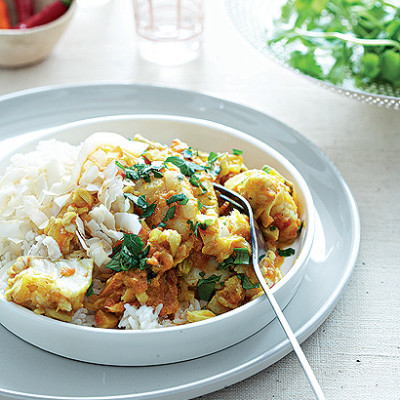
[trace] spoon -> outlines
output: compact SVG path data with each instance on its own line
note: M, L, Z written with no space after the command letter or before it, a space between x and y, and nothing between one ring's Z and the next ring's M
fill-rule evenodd
M214 183L214 189L220 192L220 198L230 203L234 206L242 211L249 216L252 244L252 261L255 272L260 284L272 307L296 354L306 376L315 395L318 400L326 400L326 399L309 363L295 335L282 311L271 290L266 283L261 271L258 260L260 256L265 255L266 252L263 237L254 218L252 209L248 201L237 193L221 185Z

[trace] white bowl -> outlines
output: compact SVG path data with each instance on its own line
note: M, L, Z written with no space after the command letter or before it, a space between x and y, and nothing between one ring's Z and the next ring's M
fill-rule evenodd
M223 349L241 341L260 330L275 317L267 299L263 296L236 309L208 320L187 325L142 331L114 330L77 326L35 314L29 310L0 298L0 322L9 330L21 338L34 345L56 354L78 360L107 365L136 366L166 364L200 357ZM244 160L248 168L261 168L265 163L275 168L294 184L301 204L300 215L305 224L300 236L291 247L295 248L297 257L286 258L282 268L285 275L282 280L273 287L273 292L282 308L286 306L292 298L303 277L313 240L314 230L314 208L311 194L305 181L291 163L268 145L252 137L231 128L209 121L183 117L155 115L135 115L98 118L71 123L54 129L40 131L10 139L1 148L12 149L13 153L31 151L39 140L55 138L77 144L93 133L99 131L112 131L132 138L137 132L150 139L167 144L174 138L179 138L194 147L207 151L230 151L234 148L243 150ZM10 154L8 149L0 153L0 169L4 169Z
M37 63L43 60L49 55L68 26L76 9L76 1L73 1L68 10L59 18L47 24L32 28L26 29L0 29L0 67L11 68L23 67ZM16 22L14 1L10 0L6 0L10 11L12 23ZM50 3L54 0L41 0L36 3L38 11Z

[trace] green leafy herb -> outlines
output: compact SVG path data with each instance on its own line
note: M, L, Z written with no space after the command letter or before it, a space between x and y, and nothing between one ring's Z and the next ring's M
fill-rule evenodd
M198 201L198 208L199 212L202 208L210 209L214 207L212 206L207 206L203 204L202 203L199 199L197 199Z
M218 154L214 152L210 152L208 158L208 165L206 168L209 174L213 177L217 177L221 170L221 167L214 163L222 156L222 154Z
M235 249L234 250L236 255L235 260L235 264L244 264L248 265L250 262L250 256L249 252L247 248L237 248Z
M202 195L206 193L207 191L207 189L203 184L200 179L199 175L195 174L194 174L190 176L189 181L194 187L201 187L202 189Z
M268 42L272 49L277 44L286 48L289 54L289 64L293 67L310 76L336 84L340 83L349 78L358 86L374 83L386 82L396 87L400 87L400 8L384 0L287 0L281 10L281 17L274 21L274 28Z
M291 256L295 254L295 250L292 248L288 248L286 249L278 249L278 254L283 257L287 257Z
M213 274L207 278L200 278L197 283L197 291L199 299L206 301L209 301L215 288L216 284L222 278L220 277L222 276ZM204 272L199 274L203 277L205 276Z
M189 148L184 150L182 153L182 154L185 158L192 159L193 157L193 150L190 146Z
M169 204L176 202L179 202L180 205L185 205L188 203L189 199L185 194L181 193L181 194L171 196L169 199L167 199L166 203Z
M206 219L203 223L199 223L199 221L197 224L199 228L200 229L202 230L206 230L207 228L213 221L212 219Z
M227 269L233 265L243 264L247 265L250 264L250 255L248 249L244 248L235 248L233 253L226 259L221 263L219 265L217 268L219 270Z
M147 262L147 256L150 250L150 246L145 247L143 242L138 235L134 234L128 234L124 233L123 241L117 253L113 257L109 263L104 266L118 272L121 271L126 271L133 268L144 270Z
M214 221L211 219L206 219L203 223L199 223L199 222L194 223L192 220L188 220L187 223L188 224L189 224L191 230L192 230L196 237L198 237L198 229L205 230L209 227L208 226Z
M272 225L269 227L270 232L271 231L274 231L278 228L276 226Z
M300 224L300 225L297 231L297 236L300 234L303 228L304 224L303 220Z
M263 171L269 174L271 172L271 168L267 166L265 166L262 168L262 172Z
M261 285L259 283L253 284L252 283L248 277L249 276L247 276L243 274L238 274L237 277L242 281L242 285L243 289L248 290L256 288L257 288Z
M134 203L137 207L141 209L143 212L141 216L142 218L146 218L150 216L154 213L156 206L156 202L149 204L145 199L145 195L141 195L138 197L130 193L124 193L124 196Z
M176 156L170 156L164 161L164 165L167 165L169 162L179 168L181 173L186 176L190 177L198 171L201 170L205 170L205 167L199 165L193 162L191 162Z
M93 287L93 281L92 281L86 292L86 297L89 297L93 295L94 294Z
M207 190L201 181L199 176L196 173L196 171L203 171L207 169L206 167L197 164L175 156L172 156L167 158L164 162L165 167L169 162L179 168L180 172L184 175L189 177L189 181L193 186L197 187L201 187L203 190L203 194L207 192Z
M214 164L217 159L221 157L222 156L214 152L210 152L208 158L209 165L210 164Z
M125 173L125 179L136 180L143 179L150 184L151 180L151 174L156 178L162 178L163 174L159 171L163 168L162 164L161 166L149 164L149 165L143 163L141 164L136 164L131 167L124 167L120 162L116 161L116 163Z
M176 205L175 205L171 207L170 207L167 212L162 221L158 226L159 227L165 227L166 225L165 223L169 220L173 219L175 214L176 209Z
M238 156L243 154L243 151L237 149L233 149L233 154Z

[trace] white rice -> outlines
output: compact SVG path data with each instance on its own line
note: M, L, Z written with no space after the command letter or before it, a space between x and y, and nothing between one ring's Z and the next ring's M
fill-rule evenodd
M40 142L35 151L23 154L17 154L12 157L9 165L0 181L0 295L5 293L8 277L7 270L13 265L19 256L38 256L55 260L61 257L59 246L53 238L39 233L48 223L50 218L57 215L70 198L69 192L75 187L72 178L81 146L74 146L54 139ZM96 271L100 271L109 260L113 243L122 237L121 229L137 234L140 227L137 216L126 213L129 206L123 195L122 177L117 174L117 166L113 162L101 171L94 165L87 169L80 180L80 186L84 185L89 192L97 192L100 203L89 212L91 219L85 226L83 221L77 218L76 232L83 249L94 261ZM196 300L179 310L174 321L160 319L159 314L162 308L162 303L155 309L142 304L138 309L128 304L118 327L128 329L146 329L157 328L186 322L187 309L201 309L200 303ZM82 308L73 315L72 323L87 326L96 326L94 312ZM98 295L105 285L98 279L93 280L93 292ZM86 238L86 232L90 232L91 238Z

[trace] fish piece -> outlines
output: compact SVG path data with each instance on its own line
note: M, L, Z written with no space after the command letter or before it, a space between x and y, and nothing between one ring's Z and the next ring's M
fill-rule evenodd
M14 302L33 311L38 314L43 314L50 317L64 321L69 322L76 311L82 307L86 292L90 285L92 280L93 260L85 258L81 259L76 258L64 259L53 261L47 259L36 257L23 256L18 258L15 263L8 271L10 277L5 295L6 299Z

